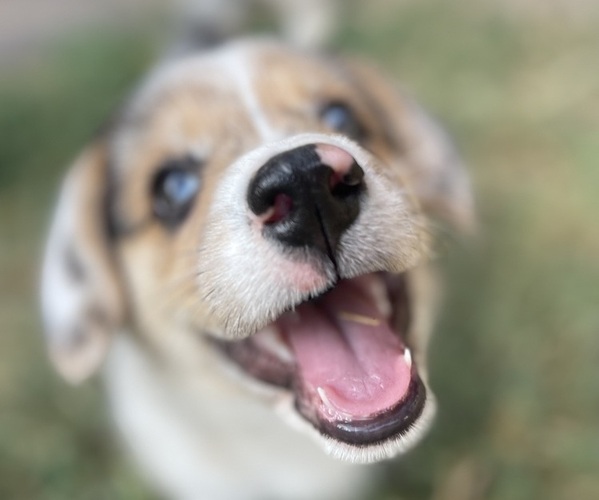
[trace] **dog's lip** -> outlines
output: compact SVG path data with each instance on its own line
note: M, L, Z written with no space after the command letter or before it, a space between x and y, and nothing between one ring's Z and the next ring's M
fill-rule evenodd
M314 424L319 431L340 441L354 445L374 445L406 432L422 414L426 401L426 388L414 369L406 395L393 406L367 419L358 419L348 420L344 419L331 421L324 419L318 419Z
M365 301L371 304L370 314L358 315L342 310L341 315L346 314L345 321L365 323L363 332L346 331L360 327L356 325L332 327L341 339L325 339L322 348L327 349L330 342L334 344L332 349L342 350L346 345L352 349L356 347L374 350L374 354L332 352L341 368L326 366L326 362L311 360L312 350L321 348L320 339L306 340L302 331L291 332L288 324L294 313L288 313L254 335L240 341L216 341L217 345L246 373L263 382L292 391L295 396L295 406L299 413L323 434L345 443L358 445L375 444L407 431L422 412L426 398L426 390L418 375L417 369L405 339L409 323L406 312L409 308L405 274L375 273L353 279L359 282L385 284L387 300L379 298ZM339 299L340 292L330 291L297 307L296 320L312 321L311 314L321 315L316 319L322 319L323 314L309 312L311 308L318 307L323 310ZM359 388L354 396L354 387L369 384L371 379L377 379L381 387ZM377 351L376 341L368 337L382 336L384 350ZM389 328L378 324L383 320L394 324L393 332L389 332ZM350 288L354 285L350 279L339 287ZM393 305L385 312L385 305L390 299ZM327 335L307 331L309 335ZM301 342L313 342L307 348ZM373 301L377 303L376 311L372 309ZM380 362L383 367L372 366ZM311 324L307 328L317 327Z

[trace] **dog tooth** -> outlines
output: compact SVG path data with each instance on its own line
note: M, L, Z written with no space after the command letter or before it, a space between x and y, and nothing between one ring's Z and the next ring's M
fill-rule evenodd
M321 387L317 387L317 392L322 401L328 408L333 409L333 408L326 394L325 390Z
M256 341L260 346L276 356L281 360L287 362L293 362L294 360L293 354L289 348L281 338L279 333L275 328L267 327L255 336Z
M412 359L411 352L409 348L405 348L404 353L403 352L404 359L409 368L412 364Z
M371 295L374 300L378 310L382 314L384 318L389 319L391 315L392 311L392 307L389 298L386 286L382 279L378 276L371 281L370 291Z
M325 391L322 387L317 387L316 391L320 398L322 402L325 406L331 416L343 419L347 421L351 421L352 417L351 415L341 411L335 407L329 399Z
M344 320L362 324L368 326L377 326L381 323L379 319L363 315L352 313L345 311L341 311L339 314L339 318Z
M337 410L330 401L325 391L322 387L318 387L317 392L321 400L329 412L333 415L337 414L338 412Z

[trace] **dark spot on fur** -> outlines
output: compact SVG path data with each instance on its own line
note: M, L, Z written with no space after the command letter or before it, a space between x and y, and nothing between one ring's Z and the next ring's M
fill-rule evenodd
M176 48L178 53L185 56L189 53L195 53L199 50L203 50L215 47L221 44L230 37L231 33L228 33L225 28L216 26L212 23L206 22L199 22L196 18L191 25L187 27L184 40Z
M68 349L73 351L81 348L87 343L88 339L85 328L80 324L76 324L72 329L68 338Z
M73 245L74 244L68 244L64 251L64 263L66 270L68 274L71 278L74 283L79 284L83 283L87 279L87 274L83 264Z
M110 321L108 315L104 310L97 306L92 305L88 308L86 316L89 322L94 326L99 328L108 329Z
M114 212L114 207L117 194L117 185L110 160L106 170L106 174L105 189L103 199L103 207L104 231L109 242L114 241L117 237L119 232L118 229L119 225L117 222Z
M72 328L67 338L68 343L66 347L70 350L75 351L84 347L89 341L89 328L108 329L109 327L109 318L105 311L96 306L90 306L86 312L84 322L78 323Z

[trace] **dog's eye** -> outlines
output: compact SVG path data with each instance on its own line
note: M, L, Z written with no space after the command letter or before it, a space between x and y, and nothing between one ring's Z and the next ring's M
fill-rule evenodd
M364 129L351 108L345 103L339 101L335 101L327 104L321 109L320 116L322 122L329 128L339 133L354 139L360 139L364 137L365 133Z
M193 168L188 161L185 162L175 162L168 164L156 174L152 188L153 206L153 213L165 224L171 226L175 226L182 222L188 214L192 206L200 186L200 181L198 175L197 168Z

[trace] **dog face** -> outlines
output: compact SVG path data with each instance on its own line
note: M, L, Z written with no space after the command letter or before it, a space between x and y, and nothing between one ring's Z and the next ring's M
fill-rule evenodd
M85 378L101 363L113 332L126 327L171 367L188 359L200 366L207 357L221 359L249 380L268 387L291 420L309 431L335 456L356 461L372 461L395 455L420 438L435 409L426 381L425 349L435 302L430 270L426 262L432 244L428 221L440 218L460 229L469 226L472 216L468 179L443 133L415 104L391 87L379 74L363 65L297 52L271 41L240 41L210 52L171 61L155 70L120 113L114 125L84 152L66 179L50 235L44 268L42 298L50 355L61 372L73 382Z

